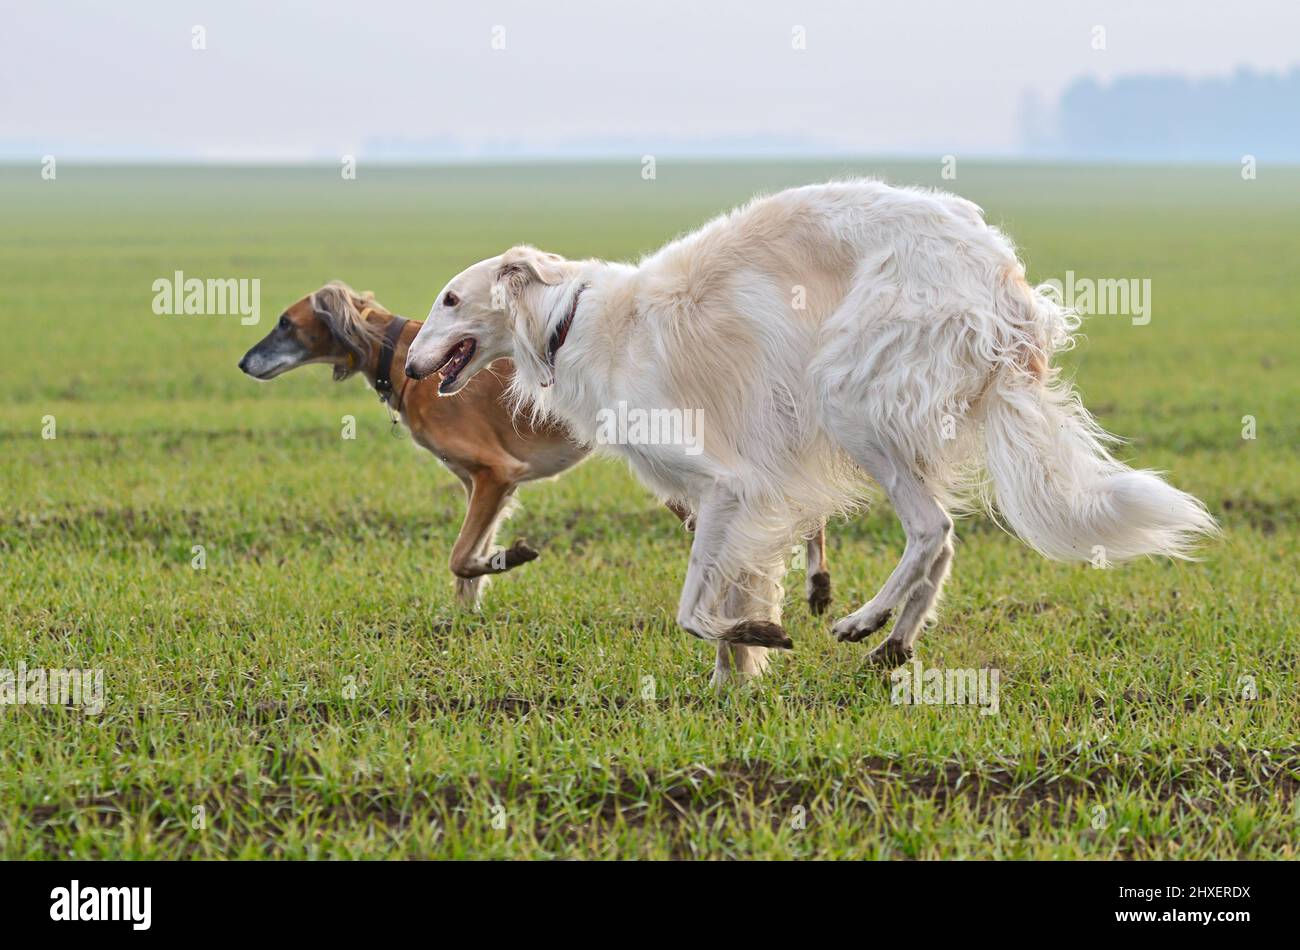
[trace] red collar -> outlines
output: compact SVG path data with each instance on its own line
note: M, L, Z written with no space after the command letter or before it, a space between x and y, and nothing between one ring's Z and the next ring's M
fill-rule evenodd
M550 339L548 349L548 362L553 368L556 354L566 340L572 323L575 316L579 300L588 285L581 285L574 295L565 317L556 328Z

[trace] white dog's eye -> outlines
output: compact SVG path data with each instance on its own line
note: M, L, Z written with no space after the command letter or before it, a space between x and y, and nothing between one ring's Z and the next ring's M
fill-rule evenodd
M452 292L448 291L445 295L442 302L444 306L451 308L457 306L460 301L459 297Z

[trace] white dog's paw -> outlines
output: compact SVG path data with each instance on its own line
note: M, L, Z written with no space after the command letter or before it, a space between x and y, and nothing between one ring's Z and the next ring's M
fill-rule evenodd
M868 664L886 670L897 668L911 661L914 655L913 647L907 646L891 637L882 642L868 654Z
M832 627L832 633L839 642L857 642L881 629L889 620L892 614L892 608L874 607L869 603L864 607L840 620Z

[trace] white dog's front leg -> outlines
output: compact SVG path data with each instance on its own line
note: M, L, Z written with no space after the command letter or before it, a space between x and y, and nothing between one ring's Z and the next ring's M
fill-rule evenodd
M733 493L718 485L697 509L694 538L677 616L678 623L691 634L705 640L720 641L715 670L715 684L735 675L756 676L766 667L766 648L792 649L793 644L779 623L779 584L775 585L776 595L772 596L774 582L744 565L727 560L745 556L728 543L729 536L745 536L742 523L743 511Z
M687 572L679 600L677 623L691 635L704 640L719 640L723 627L718 621L716 609L722 598L722 581L717 566L724 543L727 518L737 508L734 496L722 487L715 487L697 508Z
M722 612L729 617L760 619L777 625L780 620L781 586L776 580L757 574L746 574L735 584L726 588ZM769 648L761 646L749 646L728 642L718 642L713 684L716 689L731 681L742 683L758 678L766 671L769 659Z
M769 653L768 649L763 647L743 646L718 642L715 667L712 683L713 688L721 688L729 682L734 681L742 684L759 677L767 670Z

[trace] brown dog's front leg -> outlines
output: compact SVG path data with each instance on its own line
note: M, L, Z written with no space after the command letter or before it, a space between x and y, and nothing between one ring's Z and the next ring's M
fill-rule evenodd
M457 577L455 579L455 591L458 604L464 608L475 611L478 607L482 590L485 585L483 577ZM467 518L469 506L472 502L474 490L473 482L467 477L461 477L461 481L464 488L467 507ZM462 524L461 535L465 534L465 528Z
M503 572L537 557L538 553L522 541L517 541L510 549L491 552L485 551L486 543L515 484L499 478L489 471L474 476L470 496L469 507L450 559L451 570L458 578L467 579Z

